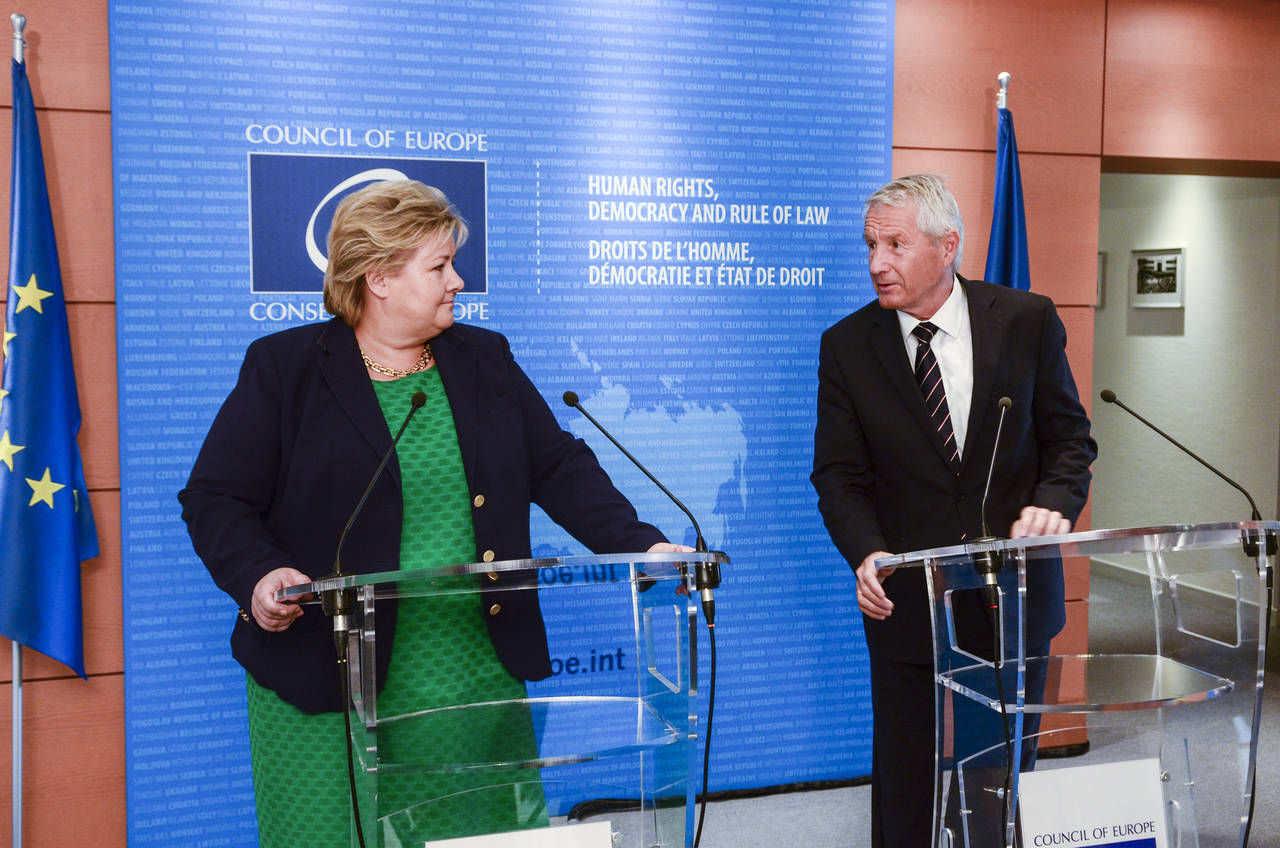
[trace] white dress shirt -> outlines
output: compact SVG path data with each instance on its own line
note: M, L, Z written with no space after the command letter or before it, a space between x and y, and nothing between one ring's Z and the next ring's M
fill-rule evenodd
M939 328L932 341L932 348L939 366L957 448L963 457L973 388L973 351L971 327L966 294L958 279L953 277L953 289L946 301L928 321ZM910 362L914 363L916 350L920 342L911 334L915 327L923 322L905 312L897 311L900 327Z

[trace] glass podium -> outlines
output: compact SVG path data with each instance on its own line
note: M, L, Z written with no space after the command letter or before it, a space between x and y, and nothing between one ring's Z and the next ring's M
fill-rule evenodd
M1262 697L1270 585L1280 522L1256 521L1090 531L1028 539L987 540L878 559L877 568L923 567L930 596L935 654L936 765L933 792L933 846L976 848L1015 845L1020 772L1156 759L1168 846L1244 846L1250 819ZM1026 624L1042 613L1029 586L1061 567L1066 581L1088 580L1091 562L1097 569L1088 594L1090 629L1087 650L1056 653L1025 644ZM1078 734L1087 733L1087 752L1077 758L1034 761L1036 748L1052 746L1056 734ZM995 610L981 600L984 581L974 563L992 552L1000 556ZM1053 712L1068 718L1041 732L1039 717ZM1152 842L1086 842L1081 844L1157 845Z
M715 553L637 553L488 562L330 578L289 587L276 597L312 603L325 591L346 590L355 602L346 641L354 768L363 834L367 846L479 845L490 846L557 845L592 848L676 848L692 844L697 744L697 604L693 567L699 563L728 564L727 555ZM431 602L447 598L475 604L478 615L498 614L504 603L518 605L535 591L546 618L552 647L554 686L531 683L525 697L475 703L450 701L389 709L380 704L375 678L379 616L389 617L388 599L429 614ZM576 645L569 656L557 656L556 644ZM354 817L350 844L358 845Z

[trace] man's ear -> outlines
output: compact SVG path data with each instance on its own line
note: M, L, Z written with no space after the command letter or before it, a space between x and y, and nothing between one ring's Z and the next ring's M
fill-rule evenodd
M944 258L947 264L953 264L960 246L960 237L958 232L954 230L949 230L942 238L941 243L944 250Z

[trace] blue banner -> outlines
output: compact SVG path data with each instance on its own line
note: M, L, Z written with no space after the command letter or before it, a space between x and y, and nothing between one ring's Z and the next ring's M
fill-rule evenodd
M0 634L52 657L84 677L80 562L98 555L97 539L77 441L81 420L71 352L68 323L38 127L25 64L12 61L13 119L9 285L3 340L4 367L0 403L0 538Z
M734 558L717 597L720 669L711 790L855 777L870 771L870 714L866 662L852 576L828 540L810 483L818 339L823 328L873 298L861 237L861 200L890 176L893 4L866 0L802 0L784 5L663 0L646 4L493 2L393 0L315 10L254 2L110 4L115 169L130 842L190 845L192 832L251 845L254 831L242 675L226 648L235 605L216 590L190 549L174 497L253 337L324 317L316 259L336 200L378 174L398 172L442 187L467 218L472 235L457 257L467 287L454 304L457 320L499 329L566 427L587 440L640 513L678 542L693 538L686 518L559 397L568 389L698 514L709 544ZM591 630L588 612L568 604L546 610L555 675L530 694L554 694L579 684L583 674L634 675L633 659ZM535 554L582 553L582 548L541 514L534 519Z

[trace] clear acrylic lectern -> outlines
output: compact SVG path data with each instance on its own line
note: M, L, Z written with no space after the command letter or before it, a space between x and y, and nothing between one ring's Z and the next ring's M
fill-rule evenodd
M1036 770L1156 758L1169 846L1241 846L1244 842L1251 809L1262 694L1270 583L1275 564L1275 538L1280 522L1256 521L1092 531L1029 539L984 541L878 559L877 567L922 567L930 594L935 651L937 762L934 796L934 846L976 848L1014 845L1019 771L1009 762L1027 765L1027 750L1052 744L1054 734L1087 730L1087 754L1068 760L1039 760ZM1087 649L1028 657L1024 623L1040 613L1027 591L1028 575L1039 569L1056 569L1060 561L1068 582L1087 578L1091 561L1097 569L1087 600L1091 624ZM990 550L1001 554L998 609L988 620L1001 636L980 650L957 642L957 610L966 608L983 583L974 560ZM1069 727L1029 734L1035 715L1067 714Z
M347 640L352 736L361 822L366 846L433 845L438 822L449 839L486 834L483 845L571 845L586 848L674 848L691 844L697 726L696 601L693 573L696 562L728 563L728 556L716 552L668 554L638 553L489 562L331 578L295 586L278 593L279 599L313 599L327 590L350 590L356 599ZM469 596L479 615L496 609L519 592L537 592L547 623L556 677L550 695L539 696L533 683L529 697L480 703L436 703L389 710L379 704L374 672L381 601ZM451 662L451 658L423 657L424 662Z

